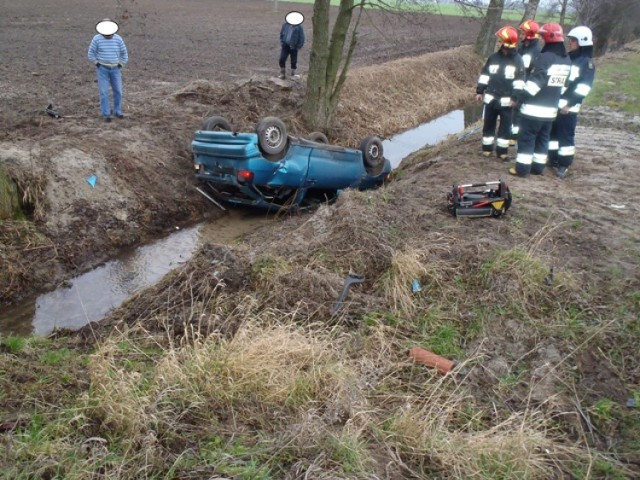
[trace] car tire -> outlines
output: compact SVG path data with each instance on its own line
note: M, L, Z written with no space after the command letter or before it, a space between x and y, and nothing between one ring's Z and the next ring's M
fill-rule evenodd
M307 135L306 139L317 143L328 144L329 142L327 137L324 133L320 132L313 132L308 135Z
M232 131L231 125L224 117L218 116L213 116L206 118L202 125L202 130L209 131Z
M287 129L283 121L276 117L266 117L257 123L256 130L259 147L262 153L269 157L277 156L284 153L288 144L288 136Z
M382 171L384 164L384 154L382 142L377 136L372 136L364 139L360 145L360 150L362 154L365 168L370 175L378 175Z

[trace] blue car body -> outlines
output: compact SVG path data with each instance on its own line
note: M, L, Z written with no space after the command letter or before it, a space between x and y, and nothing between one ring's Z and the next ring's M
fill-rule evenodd
M218 199L231 204L244 205L267 208L297 207L333 199L342 189L353 188L363 190L381 185L392 169L387 159L374 171L366 167L361 150L331 145L294 137L288 137L288 146L282 158L277 159L269 158L260 151L257 134L199 130L195 132L195 138L192 142L196 177L208 186L211 193Z

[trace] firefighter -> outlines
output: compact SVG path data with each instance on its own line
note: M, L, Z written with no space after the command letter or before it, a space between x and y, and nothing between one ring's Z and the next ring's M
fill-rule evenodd
M511 174L525 177L531 174L542 175L546 164L551 127L557 115L558 109L558 103L571 69L571 62L566 52L562 27L556 23L547 23L539 30L545 43L539 56L533 60L530 74L526 82L520 104L520 128L518 139L516 165L509 170Z
M512 124L512 112L524 87L524 65L521 57L517 52L518 31L513 27L505 26L496 31L496 35L501 43L498 51L489 56L480 74L476 89L476 99L479 103L484 101L482 144L482 154L489 157L494 149L494 142L497 157L505 161L509 161L508 150ZM496 128L499 117L500 123L496 140Z
M593 43L592 32L587 26L579 26L572 29L567 35L569 56L572 62L570 75L564 92L559 103L559 114L553 124L551 132L551 139L549 145L549 165L558 168L556 176L560 178L565 178L574 159L575 151L575 133L582 102L591 90L595 75L595 68L592 57L593 53Z
M525 81L530 73L533 62L540 53L542 46L539 37L539 33L540 25L534 20L527 20L520 25L519 29L522 33L523 38L518 47L518 52L522 57L525 69ZM513 110L513 124L510 145L515 145L519 129L519 113L517 109Z

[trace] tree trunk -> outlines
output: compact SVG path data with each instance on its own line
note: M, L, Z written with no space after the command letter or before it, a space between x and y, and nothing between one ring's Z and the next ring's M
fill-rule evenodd
M524 14L522 18L521 23L522 23L527 20L535 19L535 18L540 1L541 0L529 0L528 4L526 5Z
M341 0L338 15L329 38L329 24L330 0L315 0L314 4L313 27L313 39L310 57L306 97L302 109L303 117L308 129L329 132L334 114L356 44L356 33L360 15L354 27L347 51L345 56L345 45L353 14L355 0ZM360 14L366 0L359 0Z
M475 45L475 52L484 57L488 57L495 50L496 42L495 32L499 29L505 1L503 0L491 0L487 10L487 12Z
M568 0L562 0L561 4L560 19L559 21L560 25L564 25L566 16Z

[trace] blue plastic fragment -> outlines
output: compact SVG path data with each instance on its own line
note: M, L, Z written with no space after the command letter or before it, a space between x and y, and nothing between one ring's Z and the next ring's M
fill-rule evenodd
M421 291L421 287L418 279L413 279L412 282L412 292L415 293Z
M95 188L97 181L97 176L95 175L90 176L92 177L87 178L87 181L92 188Z

